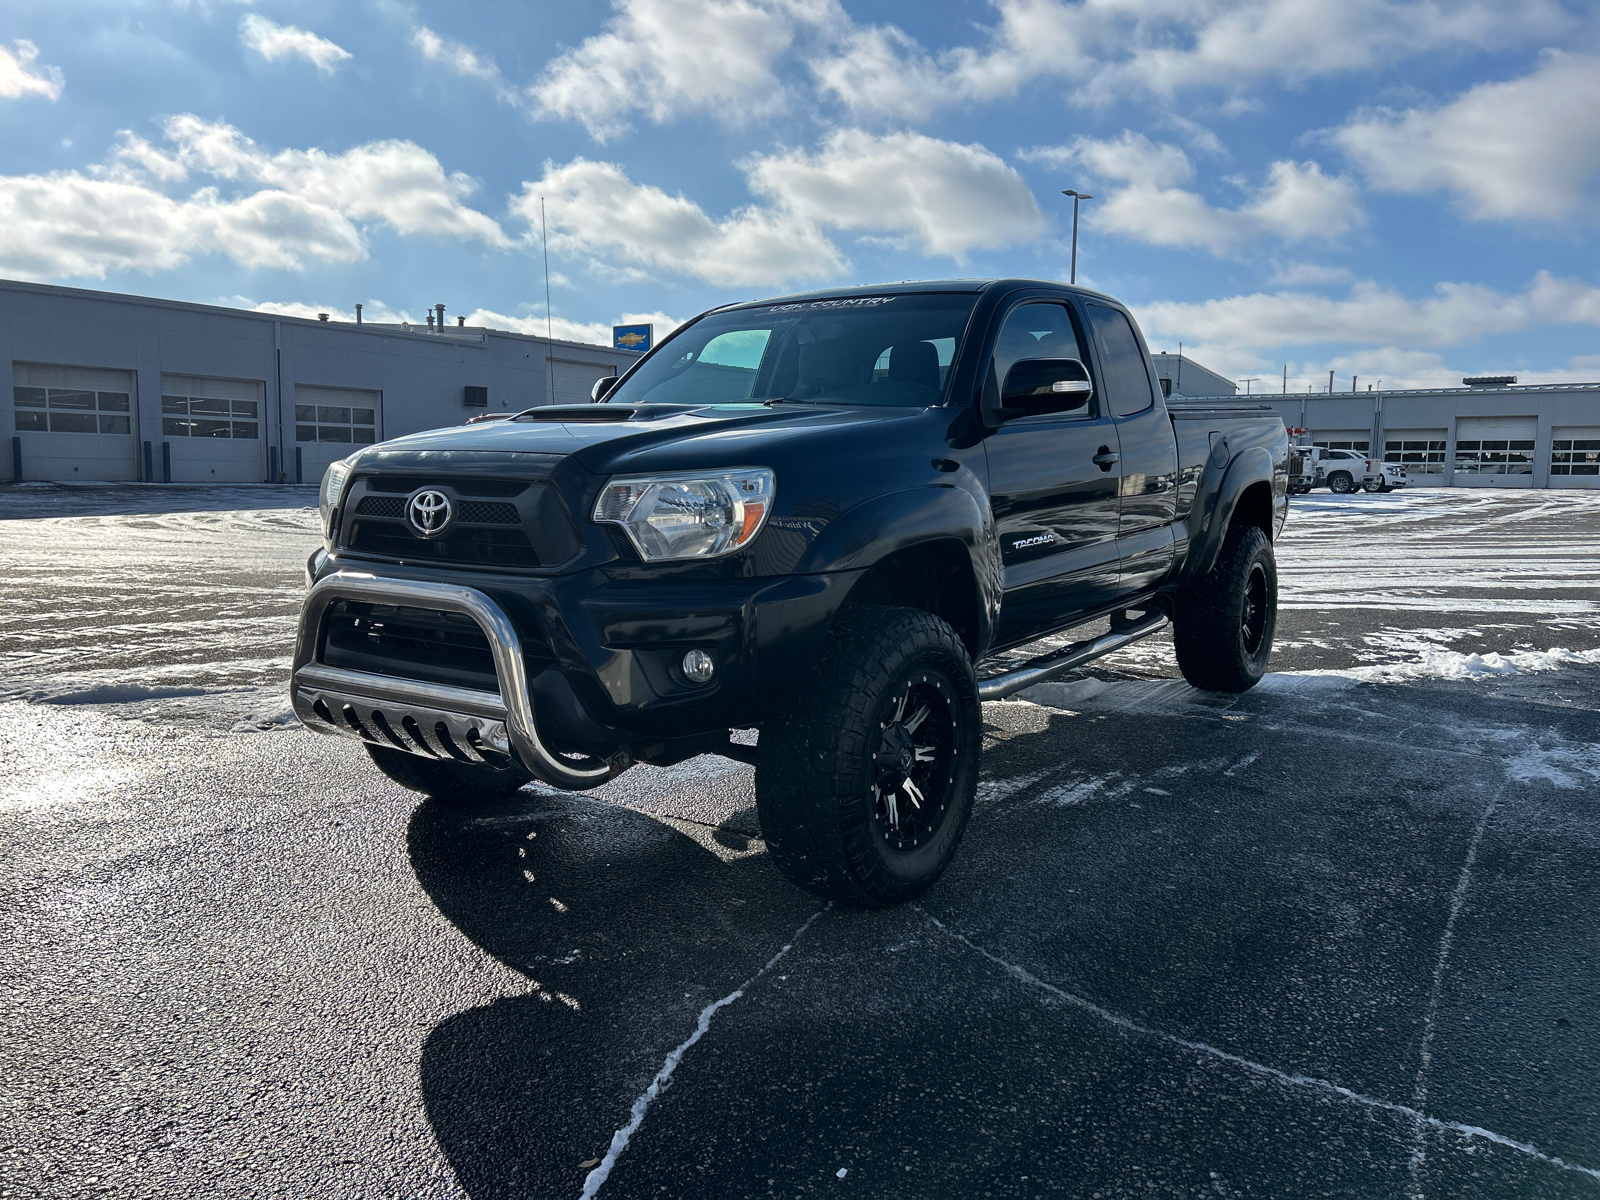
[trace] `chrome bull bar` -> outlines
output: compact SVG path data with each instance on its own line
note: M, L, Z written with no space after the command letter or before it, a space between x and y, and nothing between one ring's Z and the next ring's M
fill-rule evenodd
M309 729L436 759L473 763L491 762L485 754L512 757L542 781L569 790L588 790L608 780L613 772L610 764L572 761L549 749L538 732L520 637L505 611L482 591L460 585L378 578L369 574L339 571L317 582L308 594L301 615L291 678L291 700L297 716ZM488 639L495 665L499 694L327 666L317 660L324 614L336 600L409 606L461 613L473 619Z

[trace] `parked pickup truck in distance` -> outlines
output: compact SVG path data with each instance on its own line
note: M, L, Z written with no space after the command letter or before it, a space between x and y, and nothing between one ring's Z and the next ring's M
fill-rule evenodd
M1165 401L1136 322L1117 300L1078 287L1016 279L898 284L807 293L713 309L681 327L617 379L596 384L596 404L529 408L509 419L427 432L365 448L329 469L321 493L324 547L313 556L293 665L292 704L309 729L356 739L391 779L447 802L482 804L536 779L562 789L590 789L641 762L665 766L710 752L753 763L758 813L771 860L794 882L847 904L892 905L925 889L950 863L972 808L983 736L980 706L1171 626L1180 670L1195 687L1242 692L1261 678L1272 645L1278 589L1273 546L1287 513L1287 433L1272 408L1241 401ZM995 667L993 655L1108 617L1110 629L1035 660Z

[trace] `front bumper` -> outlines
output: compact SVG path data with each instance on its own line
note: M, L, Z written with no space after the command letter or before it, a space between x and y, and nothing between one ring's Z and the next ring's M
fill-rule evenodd
M539 579L477 574L464 585L461 574L418 570L379 575L332 556L310 565L318 574L302 611L291 686L294 709L308 728L422 755L468 762L514 759L539 778L568 789L589 789L635 761L670 762L727 730L755 725L788 702L798 681L813 667L823 635L857 571L773 578L613 580L600 571ZM332 604L340 600L466 615L481 631L494 660L492 677L483 669L469 686L450 686L451 675L408 670L404 665L334 653ZM691 646L713 654L718 672L711 684L695 685L672 670Z
M553 786L583 791L606 781L614 772L611 764L586 755L557 753L542 738L531 701L521 638L506 612L483 592L466 586L411 580L384 579L341 571L326 576L311 589L302 611L291 678L291 700L297 715L308 728L432 758L480 764L511 756L533 774ZM464 614L476 622L488 639L500 688L499 694L328 666L317 661L323 618L330 604L341 599L384 604L398 604Z

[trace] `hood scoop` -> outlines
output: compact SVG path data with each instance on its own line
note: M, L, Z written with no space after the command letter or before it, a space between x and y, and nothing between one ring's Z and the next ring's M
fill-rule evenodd
M590 403L586 404L540 406L522 411L512 418L515 422L607 423L645 420L681 411L681 407L666 408L658 405L615 405Z

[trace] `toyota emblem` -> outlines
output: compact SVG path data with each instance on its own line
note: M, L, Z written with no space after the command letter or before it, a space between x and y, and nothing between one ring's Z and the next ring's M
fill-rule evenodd
M409 498L406 510L407 521L416 533L425 538L435 537L444 532L453 516L453 507L449 498L440 491L430 489L417 492Z

